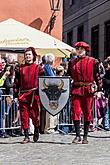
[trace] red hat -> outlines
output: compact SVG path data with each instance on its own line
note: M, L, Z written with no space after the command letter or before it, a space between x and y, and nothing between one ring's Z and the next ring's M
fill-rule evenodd
M85 42L81 41L82 42L77 42L75 43L75 47L81 47L85 48L85 49L88 53L90 50L90 45Z

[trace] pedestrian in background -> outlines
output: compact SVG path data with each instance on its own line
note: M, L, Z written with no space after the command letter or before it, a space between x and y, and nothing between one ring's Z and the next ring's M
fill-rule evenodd
M104 112L102 124L104 129L106 130L110 130L109 119L110 121L110 57L107 57L107 59L105 59L103 63L104 63L105 71L105 75L103 77L103 85L104 95L107 101L107 103L104 109Z
M55 69L53 67L55 59L55 56L51 53L47 53L49 54L45 54L45 58L46 62L44 65L44 75L47 76L52 76L50 77L56 76ZM52 133L56 130L54 130L55 126L54 123L55 117L51 115L47 112L46 113L46 120L45 133Z
M46 119L46 111L41 102L40 116L40 134L44 134L45 133ZM43 69L46 63L46 56L44 56L46 55L42 56L42 60L40 64Z

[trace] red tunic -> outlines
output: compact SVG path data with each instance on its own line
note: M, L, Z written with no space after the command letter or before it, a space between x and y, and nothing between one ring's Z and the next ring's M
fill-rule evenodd
M21 90L26 90L34 88L38 88L38 79L39 75L41 75L43 71L41 66L40 65L36 65L35 63L31 64L25 64L21 66L20 71L20 78L21 76L20 81L20 90L23 91Z
M95 59L91 57L87 56L80 58L73 59L75 60L70 61L70 63L71 69L70 67L71 76L73 79L74 80L73 85L71 92L74 95L85 95L90 93L90 87L91 83L95 80L94 75L94 71Z
M19 77L18 84L17 88L18 86L20 90L19 99L19 104L21 120L22 128L24 129L28 129L29 123L28 125L29 120L29 116L32 119L34 127L35 126L39 126L39 116L40 102L38 92L38 78L43 72L43 70L41 66L34 63L32 64L25 64L20 67L20 72Z
M93 58L88 56L84 56L84 57L77 58L72 60L69 62L68 71L69 75L72 77L73 81L73 83L71 91L72 96L71 99L72 106L71 104L72 115L72 119L75 120L80 120L81 116L81 112L83 112L84 116L84 120L87 121L91 121L92 119L92 108L93 98L93 94L91 94L91 90L90 89L91 85L95 80L96 76L94 72L95 64L96 64L96 60Z

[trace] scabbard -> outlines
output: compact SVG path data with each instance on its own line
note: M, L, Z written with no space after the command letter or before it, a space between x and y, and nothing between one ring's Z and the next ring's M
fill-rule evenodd
M34 100L35 91L36 90L32 91L32 97L30 107L32 107Z

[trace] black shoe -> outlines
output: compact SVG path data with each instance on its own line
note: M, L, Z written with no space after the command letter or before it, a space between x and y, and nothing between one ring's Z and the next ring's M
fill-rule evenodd
M10 133L12 134L10 136L14 137L18 137L20 136L14 133Z
M40 134L44 134L44 131L40 131Z
M104 128L104 130L109 131L110 131L110 129L108 128Z
M84 136L82 142L82 144L88 144L87 136Z
M35 142L37 142L39 138L39 128L37 126L34 131L33 140Z
M2 137L2 134L0 134L0 137Z
M30 138L29 137L25 137L23 140L22 142L21 140L21 144L25 144L30 142Z
M81 143L81 137L75 137L72 142L72 143L79 144Z
M88 144L88 140L87 139L83 139L82 142L82 144Z
M5 134L2 135L3 138L9 138L10 136L9 135L5 133Z

